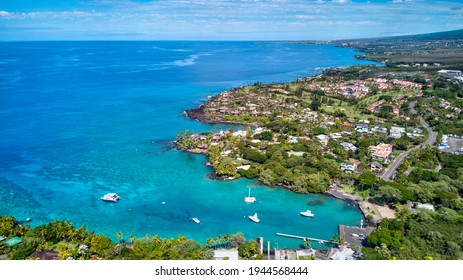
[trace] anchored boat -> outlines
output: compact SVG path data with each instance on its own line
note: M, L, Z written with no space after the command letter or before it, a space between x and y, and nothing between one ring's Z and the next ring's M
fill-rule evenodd
M250 194L250 189L249 187L249 192L247 197L244 198L244 201L247 203L253 203L257 200L256 199L255 197L251 197Z
M257 213L256 213L252 216L248 216L250 220L251 220L256 223L259 223L260 221L257 215Z
M115 193L109 193L100 198L102 200L106 202L111 202L115 203L119 201L120 199L120 197Z
M309 210L308 210L304 212L300 212L300 215L307 217L314 217L314 214Z

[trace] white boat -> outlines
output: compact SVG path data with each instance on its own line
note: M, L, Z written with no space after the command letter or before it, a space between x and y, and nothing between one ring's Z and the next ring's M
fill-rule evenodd
M314 217L314 214L309 210L308 210L304 212L300 212L300 215L307 217Z
M200 224L200 220L199 219L195 217L196 218L192 218L192 219L195 223Z
M120 199L120 197L115 193L109 193L107 194L102 197L101 196L101 200L108 202L113 202L115 203L119 201Z
M250 220L251 220L256 223L259 223L260 221L257 215L257 213L256 213L252 216L248 216Z
M250 189L249 187L249 192L247 197L244 198L244 201L247 203L253 203L257 200L256 199L255 197L251 197L250 194Z

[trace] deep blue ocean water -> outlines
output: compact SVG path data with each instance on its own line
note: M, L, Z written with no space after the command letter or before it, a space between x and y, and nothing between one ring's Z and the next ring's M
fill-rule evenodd
M285 247L298 247L302 241L274 236L277 232L328 239L337 232L339 224L356 225L363 216L358 210L344 202L322 195L299 195L283 189L260 186L256 181L243 179L231 182L209 180L210 169L203 165L207 158L172 149L171 143L178 132L188 129L207 131L219 128L185 118L183 110L196 107L210 96L230 88L255 82L288 81L318 73L325 67L371 63L354 59L352 50L326 45L269 44L250 42L1 42L0 47L0 215L14 215L19 221L30 217L32 226L58 219L71 221L77 226L86 225L88 229L108 236L115 240L115 233L122 231L126 240L130 234L139 237L155 233L163 237L175 237L180 233L203 243L207 238L229 233L243 232L248 239L262 236L274 246ZM98 199L107 192L117 192L122 198L118 204L105 203ZM257 200L255 204L245 204L242 199L247 195L249 186ZM315 219L303 218L297 214L308 209L315 213ZM247 217L257 212L261 220L259 224L252 223ZM201 224L192 223L191 217L200 218Z

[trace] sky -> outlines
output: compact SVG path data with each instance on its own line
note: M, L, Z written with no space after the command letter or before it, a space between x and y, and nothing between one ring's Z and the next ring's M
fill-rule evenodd
M450 30L463 29L463 0L458 0L318 0L200 0L196 1L176 0L121 0L117 1L103 0L0 0L0 40L7 41L38 40L327 40L365 38L429 33Z

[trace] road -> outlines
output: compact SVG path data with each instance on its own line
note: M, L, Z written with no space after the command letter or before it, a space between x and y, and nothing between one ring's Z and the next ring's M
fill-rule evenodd
M436 141L437 136L437 132L433 131L429 125L419 114L418 117L421 123L426 129L428 132L428 136L427 140L423 143L414 147L413 147L402 153L394 159L384 171L380 177L382 179L386 181L390 181L393 174L407 156L413 151L421 147L426 146L433 146ZM410 103L410 113L415 114L417 113L414 108L416 101Z

